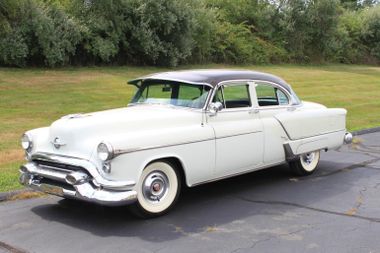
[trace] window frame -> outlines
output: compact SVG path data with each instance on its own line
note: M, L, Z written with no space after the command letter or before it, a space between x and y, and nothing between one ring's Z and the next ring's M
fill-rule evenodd
M269 108L267 109L283 108L287 108L295 106L294 103L293 99L290 93L285 89L279 85L277 84L266 81L260 80L255 80L257 81L253 81L256 98L257 107L260 109L264 109ZM284 93L284 94L288 99L288 104L284 105L279 105L261 106L259 105L258 96L257 97L256 87L260 84L265 85L278 89ZM278 99L277 92L275 94L276 96L277 101Z
M232 85L235 83L240 84L246 82L249 86L250 96L252 107L233 108L227 109L229 108L225 108L220 112L227 111L225 112L244 111L249 111L253 109L266 110L282 108L290 108L297 107L302 105L302 103L294 103L298 101L293 98L292 94L287 90L280 85L276 83L264 80L256 79L237 79L233 80L228 80L220 82L214 87L212 92L210 92L208 102L207 100L203 110L206 111L208 110L208 107L212 102L220 86L227 84ZM263 106L259 106L256 91L256 86L257 82L267 84L274 87L278 88L285 93L289 100L289 104L287 105Z
M251 110L254 105L253 101L254 102L252 94L251 85L249 81L247 80L233 80L231 81L224 81L215 86L214 91L211 98L210 103L213 101L215 96L217 96L217 92L221 87L221 91L223 100L223 104L224 108L221 112L226 111L230 112L233 111L240 111ZM245 107L241 107L229 108L226 107L226 103L224 91L225 86L244 86L242 85L246 86L250 105Z

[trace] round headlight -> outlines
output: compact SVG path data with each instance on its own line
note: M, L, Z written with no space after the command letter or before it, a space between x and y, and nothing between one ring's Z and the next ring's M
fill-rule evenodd
M97 148L97 153L100 160L105 161L109 160L113 158L113 150L112 146L108 143L103 143L103 142L99 144Z
M31 137L27 134L26 133L24 134L23 135L21 139L21 144L23 149L27 151L28 151L32 148L33 144Z

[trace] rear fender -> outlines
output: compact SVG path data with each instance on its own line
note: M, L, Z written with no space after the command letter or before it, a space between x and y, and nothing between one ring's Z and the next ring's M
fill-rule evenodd
M301 154L319 150L324 150L335 149L341 146L344 142L344 136L346 133L346 117L347 111L344 109L336 109L319 108L315 109L295 111L290 111L276 115L275 117L279 122L288 136L289 140L284 143L284 148L287 161L288 160L292 160L297 158Z
M290 140L297 140L327 134L329 133L341 131L346 129L346 117L347 111L344 109L330 109L323 108L319 109L315 109L294 111L288 111L274 116L280 123L287 134Z

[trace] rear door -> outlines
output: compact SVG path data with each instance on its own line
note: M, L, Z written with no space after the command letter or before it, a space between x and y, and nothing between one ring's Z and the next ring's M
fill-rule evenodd
M262 121L264 130L264 165L270 165L277 164L285 161L285 154L283 144L288 138L287 134L275 116L284 112L296 110L296 107L291 105L291 101L290 94L280 86L273 83L262 81L255 81L255 88L259 113L259 115Z

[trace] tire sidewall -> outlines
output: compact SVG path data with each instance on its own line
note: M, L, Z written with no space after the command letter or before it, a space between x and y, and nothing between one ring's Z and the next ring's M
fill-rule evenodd
M136 204L139 211L140 216L147 217L156 217L168 212L174 205L178 198L181 188L181 181L178 173L175 167L171 164L165 161L158 161L150 164L146 166L141 175L137 187L137 200ZM154 171L158 171L165 174L168 179L169 183L169 190L167 194L161 203L155 204L148 201L144 196L142 190L142 186L144 181L146 177Z
M303 157L301 155L299 161L302 168L305 172L306 174L310 174L314 172L316 169L319 163L320 157L320 151L309 152L311 153L314 153L314 158L312 162L308 165L303 161Z
M301 156L296 160L289 162L289 165L294 174L298 176L307 176L313 174L317 168L319 163L320 157L320 151L313 151L317 153L316 156L317 154L315 165L313 165L313 169L305 169L302 162L301 161L302 157Z

